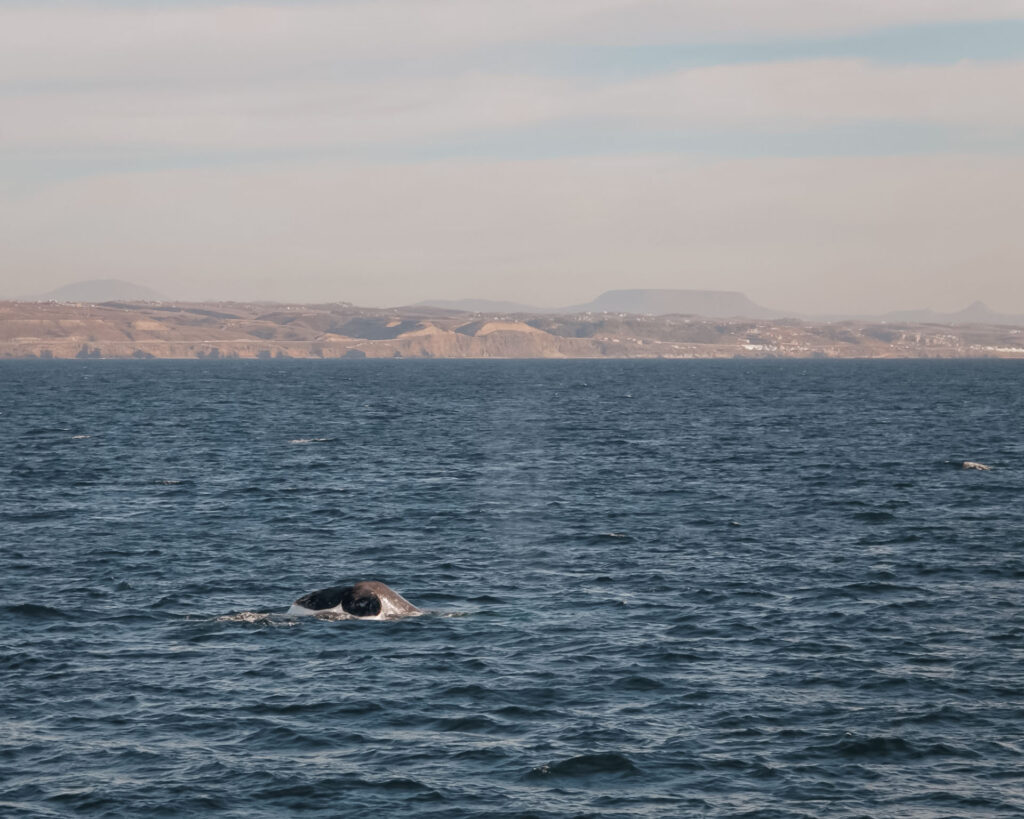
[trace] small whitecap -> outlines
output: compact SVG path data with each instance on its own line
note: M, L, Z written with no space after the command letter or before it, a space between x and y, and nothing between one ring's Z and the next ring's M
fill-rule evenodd
M250 611L243 611L237 613L224 615L214 618L214 622L234 622L265 625L284 626L293 626L297 624L295 620L273 613L265 613Z

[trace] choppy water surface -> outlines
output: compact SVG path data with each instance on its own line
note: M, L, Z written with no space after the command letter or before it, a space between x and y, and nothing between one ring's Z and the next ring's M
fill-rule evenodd
M0 814L7 816L338 816L361 810L391 816L1020 816L1024 811L1024 451L1024 367L1015 362L90 362L3 362L0 373ZM430 613L391 623L287 617L290 601L313 588L360 579L382 579ZM959 470L950 461L990 463L991 472Z

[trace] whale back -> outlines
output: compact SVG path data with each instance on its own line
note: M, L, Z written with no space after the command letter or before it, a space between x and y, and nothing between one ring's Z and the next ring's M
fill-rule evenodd
M357 617L388 617L421 613L420 610L395 591L379 581L361 581L351 586L337 586L313 591L297 599L288 612L294 614L314 613L327 611L342 612Z

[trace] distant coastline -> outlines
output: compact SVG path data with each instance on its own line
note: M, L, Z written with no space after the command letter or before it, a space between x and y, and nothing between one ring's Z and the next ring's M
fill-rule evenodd
M345 303L318 305L227 303L138 302L73 303L0 301L0 359L59 359L92 358L126 359L425 358L943 358L1024 358L1024 327L981 323L952 325L906 321L814 321L793 319L708 318L699 316L595 312L557 314L509 313L475 313L421 305L391 309L361 308Z

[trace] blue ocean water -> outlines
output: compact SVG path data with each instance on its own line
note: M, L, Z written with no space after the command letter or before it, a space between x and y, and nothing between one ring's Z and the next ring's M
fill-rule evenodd
M360 811L392 816L539 817L939 817L1024 815L1024 365L997 361L493 361L183 362L52 361L0 363L0 816L334 816ZM383 580L429 613L387 622L285 617L290 602L312 589L363 579ZM965 458L990 464L988 472L956 468Z

